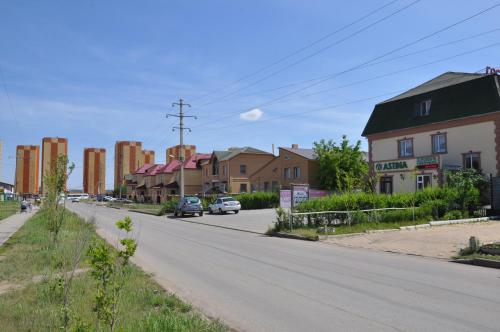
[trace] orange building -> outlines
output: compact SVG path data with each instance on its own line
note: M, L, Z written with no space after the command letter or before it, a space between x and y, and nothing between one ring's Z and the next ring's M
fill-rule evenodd
M84 159L83 182L83 187L84 193L87 193L91 195L96 195L105 193L105 184L106 150L103 148L84 148Z
M41 181L42 185L42 195L45 195L45 189L43 183L43 177L49 174L51 169L55 167L58 156L63 155L67 157L68 151L68 140L65 138L57 138L45 137L42 141L42 177ZM66 190L66 183L64 187Z
M173 160L180 160L180 151L181 145L177 145L172 147L167 148L166 153L166 159L167 163ZM184 160L188 160L190 157L196 153L196 146L194 145L184 145Z
M38 145L18 145L16 149L16 162L15 185L15 192L24 195L37 195L39 192L39 170L40 148Z
M155 151L151 150L142 150L144 158L143 164L155 164Z
M125 176L134 172L140 167L144 164L144 156L142 150L142 143L135 141L117 141L115 145L115 162L114 185L116 189L119 185L124 184Z

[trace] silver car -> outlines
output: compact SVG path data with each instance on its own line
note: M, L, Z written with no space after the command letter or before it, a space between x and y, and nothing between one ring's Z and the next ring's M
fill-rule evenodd
M174 210L174 216L178 217L180 214L183 218L187 213L189 215L193 215L198 214L199 216L203 216L203 207L202 207L200 199L196 197L183 197L176 206Z
M241 208L241 206L240 202L235 199L231 197L224 197L220 198L218 198L215 202L209 205L208 210L210 214L217 212L221 214L223 214L229 211L233 211L236 215L238 213Z

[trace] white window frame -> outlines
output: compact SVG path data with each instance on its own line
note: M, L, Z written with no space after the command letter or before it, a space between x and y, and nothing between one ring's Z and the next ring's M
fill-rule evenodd
M447 151L447 135L444 133L439 133L432 135L432 149L433 153L446 153ZM441 148L441 141L444 141L444 148L442 151Z
M422 190L426 188L425 185L425 177L427 177L429 178L429 182L428 187L432 187L432 175L428 174L418 174L416 178L416 189L418 190Z
M405 138L398 140L398 153L399 157L413 157L414 155L413 139L411 138ZM411 151L409 154L408 151L408 142L411 147Z

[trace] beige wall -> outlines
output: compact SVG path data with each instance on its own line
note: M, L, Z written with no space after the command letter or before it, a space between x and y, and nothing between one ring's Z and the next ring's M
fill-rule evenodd
M427 131L412 135L406 137L413 138L414 152L414 157L432 155L432 150L431 135L438 133L446 133L447 137L447 154L440 154L442 165L457 165L462 166L463 163L462 154L470 151L477 152L481 152L481 166L484 174L496 174L495 128L495 125L493 121L486 122L450 128L438 131ZM384 160L398 159L398 151L397 140L405 138L405 135L372 141L372 157L373 161Z

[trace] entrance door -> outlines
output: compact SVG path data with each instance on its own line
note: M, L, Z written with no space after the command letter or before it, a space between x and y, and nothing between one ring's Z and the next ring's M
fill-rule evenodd
M431 175L427 174L420 174L422 175L417 175L416 182L417 190L421 190L427 187L431 186Z
M391 176L382 176L380 179L380 193L388 194L392 194L393 192L393 177Z

